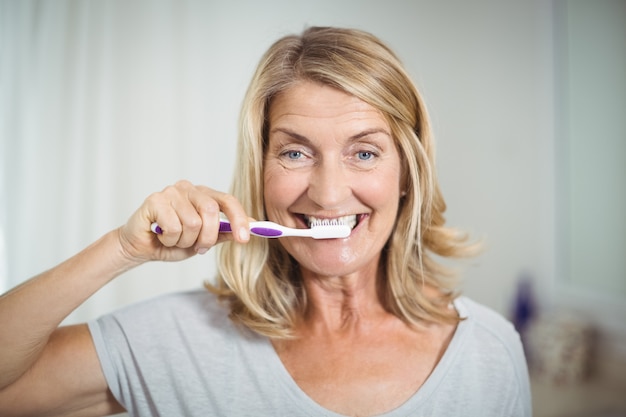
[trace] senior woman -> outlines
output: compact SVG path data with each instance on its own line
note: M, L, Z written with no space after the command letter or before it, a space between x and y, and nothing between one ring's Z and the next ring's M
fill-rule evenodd
M527 371L520 340L511 325L494 312L456 293L453 280L437 258L465 256L473 249L464 236L444 226L445 205L436 181L431 132L423 101L395 55L376 37L361 31L333 28L310 28L300 36L288 36L276 42L263 57L248 90L241 115L238 170L231 195L182 181L148 197L124 226L110 232L76 256L4 295L0 303L0 415L98 416L126 410L133 416L292 416L296 415L395 416L527 416L531 414ZM219 271L216 281L201 290L162 296L124 308L87 324L58 328L63 318L97 290L128 269L150 260L182 260L217 246ZM350 237L320 240L303 237L268 239L249 236L249 219L266 219L294 228L308 228L315 220L330 219L350 226ZM221 214L229 218L233 234L218 233ZM156 236L149 228L155 220L164 232Z

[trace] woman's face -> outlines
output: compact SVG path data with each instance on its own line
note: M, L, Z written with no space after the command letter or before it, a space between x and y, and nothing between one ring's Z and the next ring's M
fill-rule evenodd
M336 276L368 271L376 271L382 249L389 237L395 223L400 195L400 159L388 123L378 110L357 98L334 88L311 82L302 82L274 98L269 109L269 142L264 165L264 201L268 219L290 227L308 228L311 219L338 219L354 227L349 238L321 240L297 237L284 238L280 240L285 249L298 261L303 270L324 276Z

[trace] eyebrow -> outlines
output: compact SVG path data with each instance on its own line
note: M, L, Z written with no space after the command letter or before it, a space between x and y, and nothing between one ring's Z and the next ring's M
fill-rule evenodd
M298 141L299 142L307 144L311 144L311 141L306 137L286 128L275 128L270 131L270 134L277 133L283 133Z
M351 141L355 141L374 134L381 133L391 138L390 132L385 129L381 128L374 128L370 129L367 129L349 137L348 140ZM306 144L312 144L312 141L308 138L291 130L286 128L282 128L278 127L271 130L270 134L279 132L287 135L291 137L299 142Z

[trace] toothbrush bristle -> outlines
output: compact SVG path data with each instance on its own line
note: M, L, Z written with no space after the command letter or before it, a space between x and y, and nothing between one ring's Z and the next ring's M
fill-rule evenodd
M341 238L345 238L349 236L351 232L351 228L347 225L337 222L333 220L326 220L311 226L312 237L316 239L326 239Z

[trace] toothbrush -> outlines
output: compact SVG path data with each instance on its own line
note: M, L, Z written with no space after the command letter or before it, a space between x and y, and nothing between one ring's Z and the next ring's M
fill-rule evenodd
M310 237L316 239L322 239L345 238L350 235L351 229L348 225L342 224L332 220L325 220L315 224L309 229L303 229L291 228L269 221L258 221L250 222L250 233L256 236L268 238L273 238L293 236L304 237ZM232 232L230 223L226 220L221 220L219 229L220 233ZM151 231L156 234L164 233L158 224L155 222L151 224Z

